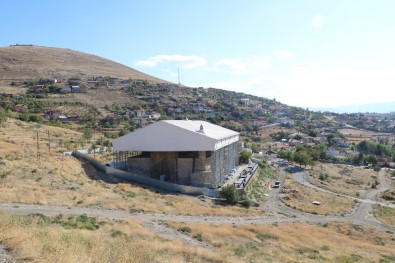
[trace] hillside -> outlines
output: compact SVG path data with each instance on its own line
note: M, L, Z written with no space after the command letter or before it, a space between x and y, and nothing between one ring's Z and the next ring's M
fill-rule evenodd
M21 46L0 47L0 59L1 63L0 72L0 80L25 80L29 79L34 80L39 78L62 79L67 79L71 77L78 77L82 79L88 79L97 76L109 76L122 79L144 79L150 82L159 83L167 82L166 81L153 77L123 65L101 57L80 52L68 49L37 46Z

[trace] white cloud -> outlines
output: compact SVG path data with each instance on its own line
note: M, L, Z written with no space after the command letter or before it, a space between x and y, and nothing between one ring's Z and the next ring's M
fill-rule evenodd
M322 15L318 15L314 17L313 16L312 23L312 27L317 29L322 27L324 25L325 21L325 17Z
M332 68L323 69L312 64L311 66L302 68L292 69L286 74L278 75L274 81L275 86L279 95L278 99L282 102L303 107L315 107L319 108L361 104L384 101L391 101L395 96L395 90L390 88L395 85L395 69L380 70L370 69Z
M272 60L272 56L266 56L262 57L253 57L247 61L244 62L237 59L222 59L216 62L213 68L216 71L223 71L228 72L232 74L239 75L252 74L263 71L271 67Z
M161 54L163 55L159 55L151 57L145 60L140 60L135 63L136 66L147 67L155 67L162 63L169 62L174 62L178 63L180 67L185 68L192 68L202 66L206 64L207 63L206 59L203 58L198 56L192 55L187 56L183 55L175 54L165 55L167 54Z
M292 52L280 49L276 49L274 52L274 55L279 59L283 60L288 59L293 57L295 55Z

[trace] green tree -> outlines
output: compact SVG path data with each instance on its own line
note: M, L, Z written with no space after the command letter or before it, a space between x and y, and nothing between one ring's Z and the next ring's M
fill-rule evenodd
M227 185L222 188L220 192L220 196L225 199L227 203L232 204L237 204L237 203L240 199L239 193L234 185Z
M0 108L0 124L4 123L7 119L7 113L5 109L1 107Z
M253 153L259 153L259 145L254 143L253 145L252 143L251 149Z
M93 130L90 128L85 128L83 131L83 138L87 140L91 139L93 135Z
M294 153L294 161L300 166L304 165L302 166L312 165L313 163L313 161L310 155L305 151L299 151Z
M4 171L0 173L0 177L2 180L5 187L6 184L5 180L11 172L9 171L4 172Z
M278 157L286 160L289 162L293 162L294 160L294 156L293 152L286 150L282 151L281 150L278 154Z
M240 154L240 158L243 160L240 160L244 163L248 163L252 155L250 152L245 151L241 151Z

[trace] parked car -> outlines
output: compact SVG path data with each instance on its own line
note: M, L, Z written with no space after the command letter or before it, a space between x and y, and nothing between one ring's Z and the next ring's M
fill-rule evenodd
M278 181L276 181L273 186L273 188L279 188L280 186L280 182Z

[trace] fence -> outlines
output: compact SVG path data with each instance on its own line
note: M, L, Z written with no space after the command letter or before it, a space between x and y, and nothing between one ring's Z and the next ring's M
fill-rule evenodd
M72 155L78 158L83 159L89 162L97 169L109 175L131 182L163 190L185 194L192 195L203 195L203 188L183 185L160 181L152 178L147 177L134 174L113 168L102 164L98 161L78 151L74 151Z

